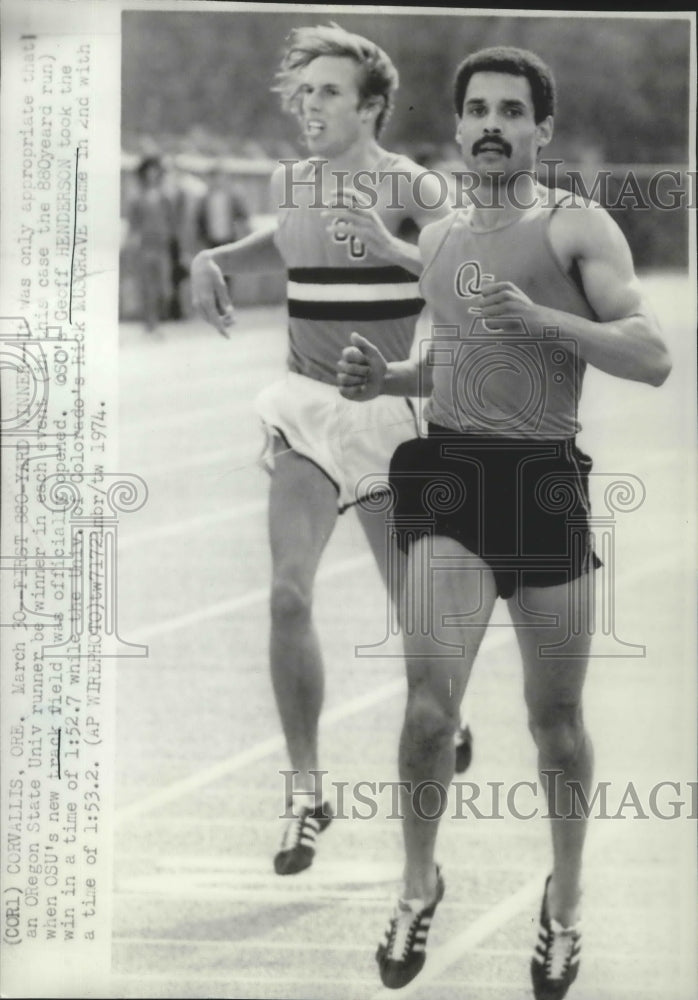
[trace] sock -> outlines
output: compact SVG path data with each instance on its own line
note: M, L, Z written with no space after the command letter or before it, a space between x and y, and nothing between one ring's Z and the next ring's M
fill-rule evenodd
M316 805L315 796L313 792L299 790L294 792L292 803L292 808L295 815L299 816L304 808L314 811Z

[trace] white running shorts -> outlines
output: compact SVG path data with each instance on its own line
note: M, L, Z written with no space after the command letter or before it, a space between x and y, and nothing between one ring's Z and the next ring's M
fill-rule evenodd
M255 399L255 408L263 423L268 441L260 462L270 472L274 466L274 438L280 438L295 452L317 465L334 484L338 492L338 509L342 512L387 483L390 460L398 445L419 435L413 403L405 397L382 396L367 402L356 402L343 398L335 386L289 371L284 379L265 388Z

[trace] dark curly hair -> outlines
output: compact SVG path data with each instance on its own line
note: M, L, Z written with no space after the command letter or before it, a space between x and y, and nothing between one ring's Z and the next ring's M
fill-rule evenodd
M161 158L156 155L150 155L143 158L139 164L136 171L137 176L141 182L144 182L151 168L156 168L159 172L161 176L164 172L164 167Z
M530 51L513 47L501 46L483 49L467 57L459 66L456 72L454 82L454 102L457 115L462 116L464 98L470 78L477 72L496 72L525 77L529 82L533 101L535 122L539 123L548 116L553 116L555 112L555 84L552 71L539 57Z

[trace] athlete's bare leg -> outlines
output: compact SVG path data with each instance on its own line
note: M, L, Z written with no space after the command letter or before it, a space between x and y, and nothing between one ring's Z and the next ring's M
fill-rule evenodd
M407 556L394 543L390 543L385 512L373 511L369 507L363 508L359 503L357 513L383 579L395 614L395 626L399 625L402 612L400 605L405 596L404 577L407 564ZM456 746L456 770L462 773L468 769L472 755L472 733L466 723L459 718L457 732L454 736L454 746ZM386 607L386 613L390 613L390 609Z
M408 698L399 751L400 777L412 790L426 780L443 788L426 788L418 801L413 800L411 792L403 795L403 831L405 846L404 898L418 898L428 902L434 899L436 891L436 873L434 857L438 820L424 818L437 814L454 773L454 732L458 723L460 706L472 666L493 609L496 593L493 574L488 566L453 539L438 536L432 539L425 538L411 546L406 571L403 629L408 685ZM437 557L446 556L452 561L449 570L434 570L430 565L430 550ZM462 647L462 654L445 657L445 644Z
M318 722L323 699L324 681L323 661L312 617L313 587L318 564L337 519L337 493L332 483L314 464L291 451L281 442L276 442L275 467L271 477L269 508L269 532L272 560L270 660L274 692L286 739L292 769L299 771L294 781L295 790L313 791L316 779L308 772L318 769Z
M356 508L358 518L368 542L391 601L397 609L400 595L406 557L394 544L389 552L390 541L386 512L374 511L369 508L358 504Z
M547 789L549 814L568 817L573 803L568 782L578 783L589 801L593 767L593 749L583 721L582 692L587 668L590 643L587 602L587 578L583 576L569 584L545 588L524 588L509 602L524 665L524 688L530 728L538 750L538 763L543 787ZM548 893L549 914L564 926L573 926L578 919L582 854L587 825L582 809L576 808L580 818L552 819L553 871ZM566 640L564 655L546 655L546 647ZM540 613L556 615L557 624L540 624ZM574 635L570 630L572 608L577 608ZM545 772L561 772L554 781Z

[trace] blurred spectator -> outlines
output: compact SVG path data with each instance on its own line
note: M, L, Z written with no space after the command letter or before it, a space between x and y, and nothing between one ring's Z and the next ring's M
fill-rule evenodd
M199 216L200 206L207 193L207 185L203 180L178 166L174 159L169 159L163 186L173 211L174 226L170 243L170 254L172 273L172 288L167 316L172 319L181 319L186 311L184 304L188 302L188 292L184 286L188 279L191 262L194 256L201 248L199 232Z
M136 256L143 319L148 330L155 330L160 320L168 315L168 305L172 295L172 283L171 244L175 230L174 212L163 186L164 168L158 156L146 156L141 162L137 170L138 187L128 210L129 238Z
M250 215L244 198L241 192L233 183L229 175L220 167L216 167L210 172L208 189L199 206L198 217L198 232L200 243L207 249L213 247L236 242L251 232ZM227 282L232 296L232 279L228 277Z
M210 172L208 188L199 206L198 217L198 233L200 241L207 248L235 242L251 232L250 217L245 200L241 192L232 182L228 174L219 166Z

